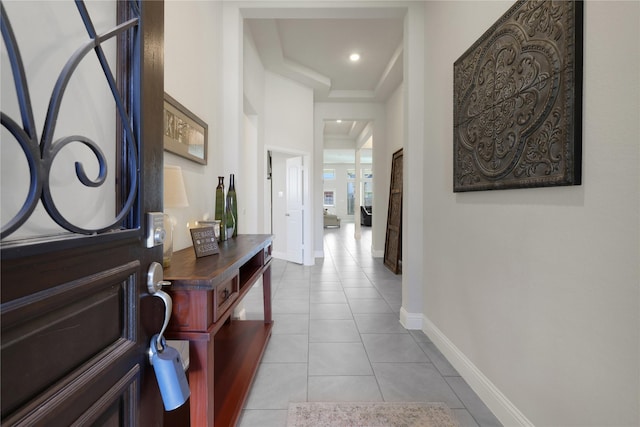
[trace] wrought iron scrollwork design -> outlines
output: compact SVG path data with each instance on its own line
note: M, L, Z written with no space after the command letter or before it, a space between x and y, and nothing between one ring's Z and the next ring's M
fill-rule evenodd
M128 113L118 89L114 75L102 47L103 42L132 30L134 34L138 31L140 18L139 7L136 1L129 1L134 17L101 34L97 34L96 30L83 0L74 0L90 39L79 47L67 61L58 77L51 96L41 138L38 138L24 66L15 36L3 3L0 1L1 17L1 32L8 54L20 110L22 125L1 111L1 123L18 142L27 159L30 183L27 197L19 210L2 228L0 237L4 239L22 226L29 218L40 200L49 215L58 225L71 232L82 234L95 234L118 228L133 207L136 200L139 175L138 148L132 120ZM76 176L83 185L89 187L99 187L105 183L107 175L107 161L98 144L86 136L78 135L64 136L54 141L53 137L63 97L68 84L75 70L82 61L92 50L95 52L114 99L118 116L122 123L127 156L126 170L128 187L125 200L113 221L108 225L93 229L86 228L73 224L62 215L53 198L50 186L50 172L54 160L63 148L71 143L79 143L89 148L97 160L99 167L98 176L94 179L89 178L82 163L75 162Z

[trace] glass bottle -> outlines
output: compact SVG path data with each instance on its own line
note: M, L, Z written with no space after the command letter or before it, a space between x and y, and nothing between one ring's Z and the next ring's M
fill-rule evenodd
M237 227L238 219L237 198L235 186L235 178L234 174L230 174L230 179L226 202L229 207L230 205L232 215L234 220L234 224L232 236L236 237L238 233Z
M225 219L225 223L226 239L230 239L234 236L234 232L236 227L236 222L231 204L232 203L228 194L227 197L226 212Z
M220 221L220 241L226 240L225 211L225 205L224 182L224 177L218 176L218 184L216 188L215 199L215 214L214 219Z

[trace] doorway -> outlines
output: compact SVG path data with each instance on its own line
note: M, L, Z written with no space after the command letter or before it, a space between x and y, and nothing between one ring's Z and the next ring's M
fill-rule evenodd
M306 263L305 249L307 223L308 189L308 174L304 155L273 150L269 150L268 159L270 174L270 196L271 232L274 236L273 257L300 264Z
M313 163L309 168L313 175L311 201L311 221L305 221L305 227L311 227L310 234L311 239L305 239L306 245L305 257L320 258L324 256L323 233L323 209L317 204L322 203L323 190L320 171L322 171L323 123L327 120L349 117L353 119L374 119L374 133L382 139L373 156L377 159L374 173L382 191L374 190L375 196L372 223L372 249L375 257L384 257L384 236L390 166L389 153L384 148L387 142L410 149L411 155L406 162L406 169L413 187L404 190L414 192L408 207L405 211L418 212L417 206L422 205L423 193L420 189L423 184L423 171L421 166L424 148L425 89L424 4L417 2L410 2L396 8L389 8L384 11L403 19L404 37L401 47L396 52L396 64L402 64L402 96L396 115L388 116L381 104L365 103L362 98L370 92L357 92L358 98L341 101L333 97L322 102L314 102L313 150ZM273 2L266 2L258 8L250 8L229 6L224 12L239 25L231 25L227 32L232 42L224 44L225 53L231 58L241 57L242 39L235 43L235 38L242 38L243 28L249 19L261 20L274 18L301 17L317 19L344 18L345 9L320 2L311 2L318 7L301 9L297 8L281 8ZM404 276L403 285L410 312L421 313L421 285L424 275L422 264L417 259L404 261ZM357 12L359 18L379 18L382 10L376 2L361 2L351 12ZM225 65L225 74L231 76L242 76L248 63L240 61L228 61ZM423 248L422 234L418 233L406 233L405 246ZM258 34L252 27L251 32L258 41L266 41L268 37L279 34L270 25ZM237 99L237 85L229 84L224 87L225 99ZM334 95L355 95L354 91L331 91L329 87L326 93ZM282 50L274 49L272 59L284 58ZM420 221L405 221L405 229ZM308 79L310 73L304 73Z

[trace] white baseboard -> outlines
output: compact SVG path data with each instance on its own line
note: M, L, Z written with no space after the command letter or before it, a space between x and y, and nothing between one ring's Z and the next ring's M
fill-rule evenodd
M411 330L423 330L423 315L420 313L410 313L405 310L404 307L401 307L400 314L400 322L406 329Z
M272 257L286 261L289 261L289 258L287 257L287 253L280 251L273 251L272 253ZM315 259L314 257L308 258L309 257L304 257L302 261L302 265L309 266L311 266L315 264Z
M238 319L239 320L246 320L246 310L243 306L242 308L238 310L238 308L234 313L234 318Z
M384 257L384 250L372 250L372 254L374 258L380 258Z
M533 427L534 425L465 355L425 316L423 319L423 331L458 372L503 425L508 426L514 426Z
M314 257L317 258L324 258L324 252L321 250L316 250L314 253Z

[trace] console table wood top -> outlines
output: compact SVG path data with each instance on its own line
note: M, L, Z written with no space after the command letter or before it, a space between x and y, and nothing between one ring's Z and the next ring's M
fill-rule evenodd
M267 248L272 244L273 235L253 234L251 235L239 235L234 238L219 243L220 253L196 259L193 247L189 247L175 252L171 260L171 265L163 271L165 279L172 282L172 290L213 290L219 283L224 282L259 251Z

